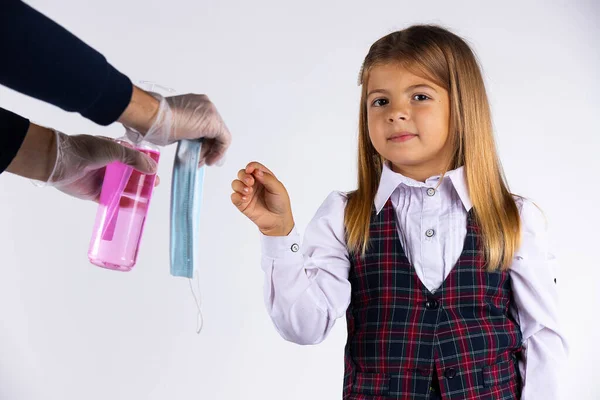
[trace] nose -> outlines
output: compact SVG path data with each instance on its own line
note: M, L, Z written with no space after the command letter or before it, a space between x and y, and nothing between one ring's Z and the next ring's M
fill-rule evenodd
M391 108L387 117L388 121L391 123L396 122L394 121L400 120L405 121L409 119L409 112L407 107L403 105L398 105L398 106Z

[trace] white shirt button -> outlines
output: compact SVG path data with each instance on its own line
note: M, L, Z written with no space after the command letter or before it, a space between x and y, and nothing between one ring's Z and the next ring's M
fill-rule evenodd
M436 191L434 188L428 188L427 191L427 195L430 196L430 197L435 195Z
M299 248L299 245L295 243L291 246L291 251L294 252L298 252Z
M426 234L426 236L430 238L434 236L435 235L435 231L432 229L428 229L425 234Z

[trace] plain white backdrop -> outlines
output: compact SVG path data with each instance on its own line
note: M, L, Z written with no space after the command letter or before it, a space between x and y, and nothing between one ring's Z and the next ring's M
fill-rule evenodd
M600 312L599 211L599 135L600 7L597 1L516 2L444 1L339 1L145 0L62 1L32 0L28 3L54 19L101 52L133 80L153 80L180 92L208 93L226 121L234 138L225 166L207 170L202 217L199 273L205 323L202 334L195 334L195 306L186 280L169 276L169 192L174 146L163 149L160 169L162 183L155 192L137 266L129 274L106 270L89 265L86 255L96 211L95 204L72 199L51 188L36 188L28 181L5 173L0 180L0 399L20 400L313 399L341 399L345 323L341 319L325 342L316 346L299 346L280 339L263 308L259 237L256 228L230 204L230 185L238 170L254 159L266 163L288 187L297 223L301 232L330 191L354 189L359 90L357 80L360 65L371 43L385 34L421 22L443 24L468 40L481 60L491 102L499 149L512 191L534 199L547 213L555 253L562 263L559 278L564 329L571 344L570 362L563 376L566 398L595 400L600 392L598 316ZM104 129L82 118L0 87L0 106L70 134L90 133L117 137L123 132L117 124Z

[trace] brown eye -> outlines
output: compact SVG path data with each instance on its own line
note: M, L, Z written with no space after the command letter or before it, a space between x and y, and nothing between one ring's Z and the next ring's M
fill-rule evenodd
M379 107L383 106L384 105L388 104L388 100L386 99L377 99L373 101L372 106Z
M413 98L420 102L430 99L431 98L426 95L420 94L418 94L413 97Z

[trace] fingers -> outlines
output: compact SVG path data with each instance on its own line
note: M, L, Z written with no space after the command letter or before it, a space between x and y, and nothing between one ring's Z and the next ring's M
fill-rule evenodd
M242 196L243 200L246 200L253 191L253 188L244 184L241 180L236 180L232 182L232 188L234 192L238 193Z
M246 166L245 171L246 173L251 174L258 174L258 172L262 171L263 173L266 172L271 175L275 176L272 171L262 164L258 162L251 162Z
M190 94L174 96L167 97L165 100L174 116L171 142L186 139L191 140L204 139L203 149L201 160L201 164L214 165L222 158L231 143L231 134L214 104L210 100L206 95ZM205 150L205 146L209 147Z
M252 175L246 173L243 169L238 171L238 179L234 180L231 185L234 192L231 196L231 201L240 211L244 211L247 206L250 202L255 191L254 185L256 181Z
M264 186L265 190L270 193L275 194L280 194L284 191L283 186L278 180L272 172L272 171L259 162L250 162L247 166L244 172L248 174L252 174L253 178Z
M214 139L204 138L202 148L200 159L200 166L205 164L209 166L214 166L212 165L221 166L224 164L224 160L225 154L229 146L230 145L218 139Z
M116 161L130 166L142 173L147 174L155 174L157 169L157 163L148 156L137 150L127 143L120 143L110 138L87 135L77 135L71 137L72 144L69 150L75 156L79 159L83 166L94 169L98 169Z
M282 191L283 185L277 179L275 176L268 172L262 170L258 170L256 174L256 180L263 185L265 190L269 193L278 195L282 194L283 190Z
M225 153L226 149L224 145L216 141L211 147L206 157L206 164L210 166L217 164L223 160Z
M255 178L250 174L246 173L246 171L242 169L238 173L238 179L243 182L249 187L253 187L255 183Z
M231 194L231 200L232 202L238 209L239 210L243 212L248 204L248 199L244 200L243 196L239 193L235 192Z
M248 186L239 180L234 180L232 183L232 188L234 191L231 196L231 201L240 211L244 211L251 200L253 191L252 187Z
M122 155L120 161L125 164L130 166L142 173L147 174L155 174L157 170L157 163L145 154L137 150L116 144L122 148L121 153Z
M199 167L206 165L206 159L207 155L210 151L210 144L208 139L202 139L199 162Z
M96 137L108 140L119 143L123 144L127 142L121 142L120 140L113 138L101 135L97 135Z

